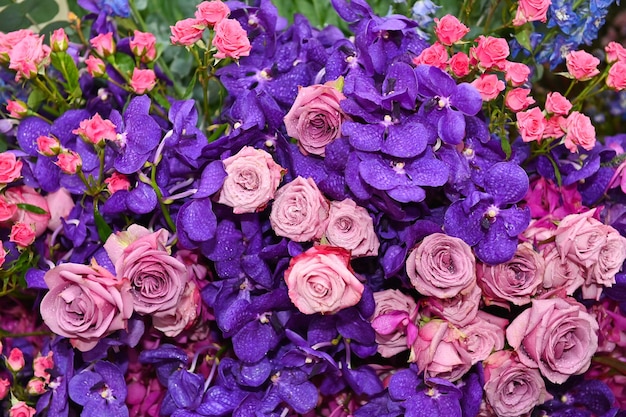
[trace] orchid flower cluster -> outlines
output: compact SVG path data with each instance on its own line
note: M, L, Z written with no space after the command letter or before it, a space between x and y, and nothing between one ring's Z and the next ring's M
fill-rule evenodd
M6 97L1 120L0 190L0 411L10 417L55 416L213 417L230 416L388 416L626 416L626 172L626 131L601 136L596 101L626 89L626 49L614 39L596 50L578 49L594 42L612 1L521 0L510 10L493 1L482 32L470 13L472 0L456 15L441 12L429 1L414 2L419 20L400 14L377 15L365 0L330 0L350 35L335 26L315 27L300 13L289 24L270 1L202 1L192 16L172 23L168 35L149 32L133 2L78 0L89 15L71 16L67 27L45 35L25 29L0 34L1 91ZM168 66L166 48L178 48L191 57L193 81L185 87ZM559 41L572 46L546 58L548 44ZM501 13L503 27L492 30L490 24ZM584 25L571 25L564 15L578 18ZM594 34L579 28L596 26Z

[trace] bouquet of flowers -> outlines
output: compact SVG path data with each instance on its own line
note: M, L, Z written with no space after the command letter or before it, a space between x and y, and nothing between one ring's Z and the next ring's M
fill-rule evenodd
M618 16L605 23L615 6L613 0L521 0L517 2L466 0L450 11L426 0L396 2L379 14L364 0L333 0L317 8L333 15L337 25L314 25L301 13L282 17L270 0L203 1L159 32L146 3L122 0L77 0L85 15L73 14L55 30L18 29L0 33L0 92L4 98L0 123L0 411L7 416L315 417L626 416L626 144L625 131L626 50Z

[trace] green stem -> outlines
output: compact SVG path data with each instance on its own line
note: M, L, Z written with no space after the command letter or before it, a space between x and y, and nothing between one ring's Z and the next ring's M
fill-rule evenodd
M494 14L497 8L501 2L501 0L498 0L494 2L493 1L491 6L484 25L483 28L483 33L488 33L488 27L489 29Z
M157 196L161 210L164 216L165 220L167 224L171 229L172 233L176 233L176 227L172 219L167 206L164 201L162 192L160 188L156 182L156 169L157 167L155 162L151 168L151 172L150 181L151 185Z

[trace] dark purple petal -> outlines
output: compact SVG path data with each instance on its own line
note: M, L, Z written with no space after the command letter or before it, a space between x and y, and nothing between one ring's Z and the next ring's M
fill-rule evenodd
M263 358L269 350L276 346L279 339L272 325L268 323L262 323L258 320L253 320L241 329L232 339L233 347L234 351L238 358L244 362L251 363L257 362Z
M50 129L50 133L59 139L59 140L63 146L69 146L69 142L77 136L72 132L79 127L81 121L88 119L92 116L87 110L78 110L74 109L65 111L60 117L55 120Z
M481 224L483 219L483 210L473 210L469 213L466 213L463 207L463 201L459 200L451 204L447 210L444 217L444 232L449 235L460 238L471 246L476 245L484 237L485 233L482 228Z
M121 154L117 156L114 162L114 166L117 171L124 174L132 174L138 171L143 167L144 163L148 160L149 154L137 153L131 148L127 146L122 152Z
M375 337L375 333L369 322L361 317L357 309L351 308L353 309L347 309L340 311L337 315L337 324L336 326L337 330L344 338L354 340L363 344L369 344L374 343Z
M461 112L449 109L442 110L443 115L438 122L438 133L442 140L446 143L453 145L459 144L465 136L465 127L466 129L465 117Z
M393 400L402 401L414 396L421 385L423 385L423 381L418 376L416 372L412 369L402 369L392 375L389 384L389 395Z
M45 136L49 134L50 130L50 125L45 121L37 117L29 117L22 120L18 126L17 133L17 140L21 150L25 152L30 156L39 156L37 142L37 138L42 135Z
M365 200L369 199L371 196L371 192L368 185L363 180L359 174L359 166L361 162L358 156L353 152L348 158L348 162L346 166L345 175L346 183L350 189L350 190L358 199Z
M410 180L410 183L422 186L442 186L447 182L449 175L449 170L446 164L439 159L435 158L431 150L427 149L424 155L405 166L406 171Z
M344 375L349 385L357 395L367 395L369 396L378 394L384 389L380 379L374 370L368 364L354 369L351 369L346 366L344 371Z
M491 223L484 237L474 248L477 257L484 263L491 265L495 265L509 261L514 255L516 251L518 243L517 236L511 237L509 235L504 222L496 220L495 222Z
M462 83L457 85L454 92L450 98L451 105L466 115L473 116L477 114L482 109L482 99L477 89L469 83Z
M56 191L60 185L60 176L61 172L59 167L53 163L51 159L41 156L40 155L35 165L33 173L37 180L40 186L44 191L51 192Z
M282 400L292 407L295 412L302 414L307 413L313 409L317 403L318 399L318 392L316 386L312 383L308 381L298 384L283 383L279 381L277 385L278 390L278 394Z
M270 376L272 370L272 366L270 362L267 358L264 358L257 363L251 364L242 364L238 372L239 381L242 385L253 387L258 387L264 383Z
M396 245L394 245L387 248L383 255L381 262L384 272L386 278L393 276L399 272L403 268L406 255L406 248Z
M399 202L403 203L418 202L423 201L426 195L424 190L420 187L416 185L402 185L392 189L387 192L390 197Z
M128 209L138 214L144 214L152 212L156 207L158 202L156 194L154 190L150 185L143 183L139 183L136 189L129 192L126 202Z
M189 239L199 242L206 241L212 238L215 234L217 226L217 221L212 208L211 200L207 197L202 199L196 199L186 202L181 208L176 219L179 228L183 229L187 235Z
M379 157L374 157L362 161L359 165L359 174L364 181L371 186L379 190L389 190L398 186L404 182L403 174L397 172L385 161Z
M415 68L418 84L418 91L422 96L431 98L436 96L449 98L453 95L457 87L456 83L451 76L440 69L439 68L427 65L419 65Z
M168 392L174 402L179 408L196 409L200 403L202 398L203 387L205 380L201 375L190 372L186 369L182 369L173 373L168 380Z
M352 146L358 150L368 152L380 151L383 140L385 129L381 124L366 125L354 122L347 121L342 124L342 133L349 138L349 141Z
M484 178L484 185L485 191L493 196L495 203L500 205L507 204L512 204L521 200L527 193L529 186L529 181L528 176L524 170L519 166L513 163L507 162L498 162L488 169Z
M220 160L216 160L207 165L202 172L197 192L194 196L194 198L201 198L208 197L220 190L227 175L222 161Z
M529 207L519 208L515 206L508 209L501 210L498 216L498 221L502 221L508 236L512 237L516 237L525 231L529 224L531 219L530 211Z
M411 158L416 156L423 152L431 137L435 136L433 131L420 123L413 124L391 125L388 129L388 134L381 147L382 152L395 157L402 158Z
M25 275L25 279L27 284L27 288L36 289L49 289L43 278L46 272L35 268L32 268L27 271Z
M126 146L135 152L141 154L145 154L150 152L156 148L161 139L161 129L153 118L144 114L133 115L126 117L126 127L125 132L127 136L126 139Z

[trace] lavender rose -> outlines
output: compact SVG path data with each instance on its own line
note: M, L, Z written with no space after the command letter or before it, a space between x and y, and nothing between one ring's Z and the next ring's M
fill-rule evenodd
M412 285L423 295L432 296L443 299L454 297L459 294L471 291L476 282L475 259L470 247L463 240L440 233L435 233L424 238L418 246L410 252L406 264L406 269Z
M341 247L350 251L352 257L377 256L380 243L377 236L374 231L373 222L366 209L359 207L352 199L347 199L340 202L336 201L331 202L327 228L326 229L325 236L329 244L333 246Z
M478 286L474 285L470 291L466 293L460 293L454 297L445 299L441 299L434 297L428 297L423 301L424 311L428 310L430 313L445 319L455 325L461 327L467 325L474 320L478 312L482 296L482 292Z
M326 229L330 205L319 190L312 178L305 179L300 176L278 190L270 215L270 221L272 228L276 234L298 242L305 242L320 238Z
M507 320L489 314L482 311L479 311L477 316L470 324L459 329L464 336L462 342L465 348L469 353L472 359L472 365L484 360L494 351L502 350L504 348L505 336L505 328L508 323Z
M572 214L565 217L559 224L554 234L557 248L562 258L568 257L586 268L591 267L593 263L597 262L600 252L606 241L606 236L607 232L602 223L592 217L596 210L590 210L584 213Z
M363 284L356 277L349 266L350 257L349 252L341 248L321 245L315 246L291 259L289 266L285 273L285 279L288 289L288 295L295 306L304 314L333 314L345 308L353 306L360 301L364 288Z
M563 289L567 295L572 295L584 282L583 268L577 263L568 258L561 258L555 245L550 245L542 250L542 254L545 262L545 271L543 281L542 297L544 292L546 296L542 298L547 298L556 291Z
M169 337L174 337L178 335L184 330L192 326L198 315L200 300L200 294L194 282L189 280L186 285L183 293L175 309L167 311L161 314L157 314L153 316L153 327L162 332Z
M598 348L598 324L594 318L584 310L584 307L573 299L552 298L552 299L533 300L531 308L524 310L509 326L506 331L507 341L517 352L522 363L529 367L538 368L547 379L555 383L563 383L571 375L584 373L589 367L592 357Z
M341 135L341 126L347 117L341 108L339 103L346 98L334 85L334 81L323 85L315 85L299 88L298 94L290 110L285 117L284 121L288 135L298 140L298 147L304 155L311 154L324 156L326 146L335 139Z
M82 351L92 350L100 339L117 330L125 329L133 310L133 303L128 280L118 278L94 262L90 266L86 265L68 263L59 265L46 272L44 279L50 290L42 300L40 308L42 318L51 331L59 335L69 338L73 346Z
M407 340L407 330L411 325L416 335L417 329L414 323L417 312L417 307L413 298L397 290L391 289L374 292L375 310L371 319L372 328L376 331L376 340L378 352L384 357L391 357L408 349Z
M597 262L593 263L588 272L588 281L601 286L611 287L615 282L615 275L619 272L626 257L626 239L619 234L612 226L602 226L606 231L606 239L598 255Z
M268 203L273 198L285 171L281 166L275 163L271 155L265 151L246 146L236 154L223 160L224 168L227 174L217 201L222 204L232 207L235 214L252 213L264 209Z

